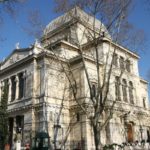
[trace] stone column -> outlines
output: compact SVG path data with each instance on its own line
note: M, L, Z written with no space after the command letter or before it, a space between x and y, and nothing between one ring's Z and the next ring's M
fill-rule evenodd
M15 100L18 100L19 96L19 79L17 74L15 79L16 85L16 89Z
M9 87L8 96L8 103L12 102L11 101L11 96L12 90L11 92L12 88L12 83L11 78L9 78L8 83Z
M27 77L26 72L27 71L23 72L24 85L23 90L24 88L23 93L23 98L26 97L26 75Z

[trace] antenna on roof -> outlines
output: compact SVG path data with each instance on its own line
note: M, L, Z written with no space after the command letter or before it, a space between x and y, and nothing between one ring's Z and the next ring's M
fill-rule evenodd
M18 45L20 45L18 41L15 46L17 48L15 49L20 49L20 46Z

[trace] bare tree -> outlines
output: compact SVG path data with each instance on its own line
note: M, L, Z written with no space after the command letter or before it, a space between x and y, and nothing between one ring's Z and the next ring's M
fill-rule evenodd
M56 3L58 4L56 8L57 11L67 11L75 6L78 6L86 10L89 14L87 18L82 18L83 20L82 24L84 25L83 35L80 39L78 38L72 43L77 47L81 61L83 66L87 84L88 86L88 90L87 97L88 101L79 101L78 96L79 88L79 84L75 77L75 73L72 69L72 61L66 58L65 60L56 55L51 44L48 40L48 35L45 35L44 39L45 43L49 45L45 47L49 49L54 52L54 56L58 59L69 83L69 86L72 92L73 98L76 102L78 106L81 110L83 114L85 114L90 121L92 129L93 129L95 146L97 150L101 147L101 141L100 137L102 129L106 126L112 116L114 106L116 102L116 99L110 99L110 94L111 78L113 74L113 67L118 46L117 43L122 42L126 42L129 38L129 36L125 36L127 32L125 31L129 30L127 19L129 8L131 4L131 0L116 0L115 2L112 0L108 1L100 0L79 0L70 1L72 0L57 0ZM96 75L95 79L97 84L92 83L90 72L88 71L87 62L86 60L89 59L85 51L87 48L89 51L89 47L92 47L92 52L90 53L91 59L94 64ZM29 19L30 23L34 26L40 27L41 30L43 27L40 20L38 20L38 13L33 12ZM101 43L105 41L109 46L107 53L101 53L100 48ZM105 112L106 116L105 120L102 122L99 121ZM118 75L119 79L120 79L124 71L124 67ZM57 129L54 139L56 143L58 130ZM102 21L97 27L97 18ZM78 19L71 14L70 12L70 16L74 19ZM88 23L91 19L92 23L90 27ZM85 36L87 41L83 43ZM6 0L1 2L11 2ZM127 37L126 41L123 36ZM29 33L33 35L33 31ZM57 121L59 123L59 115ZM68 128L70 129L70 123ZM17 0L13 2L18 2ZM121 30L126 28L126 30ZM108 105L109 101L111 103ZM104 57L104 59L100 58ZM105 25L104 27L103 22ZM61 107L60 112L61 112Z
M71 62L67 62L67 71L64 69L66 75L69 82L73 97L76 102L78 106L87 117L90 120L94 135L95 149L97 150L101 148L101 142L100 135L102 130L107 124L111 118L113 113L113 109L117 99L110 99L110 94L111 78L114 72L113 68L116 52L118 47L117 43L123 41L123 35L126 37L127 30L122 31L122 27L127 25L128 23L127 21L129 8L131 4L131 1L118 0L114 2L113 0L108 1L98 0L79 1L77 0L73 1L65 0L56 0L57 8L56 6L56 11L61 12L68 11L68 9L75 7L73 6L78 6L84 9L89 13L89 17L85 19L82 15L82 24L84 25L84 29L82 37L73 43L77 46L84 70L88 87L89 93L88 91L89 97L88 95L89 102L82 101L84 102L79 101L78 96L78 84L76 80L74 72L72 70ZM92 46L93 52L91 56L93 61L95 65L96 73L96 85L92 84L90 73L88 70L86 59L87 59L85 50L88 49L91 44ZM99 48L100 44L106 40L109 46L107 51L103 56ZM100 19L105 25L105 27L102 23L96 26L96 18ZM119 80L121 78L125 68L122 68L118 76ZM100 119L105 112L106 115L105 120L100 123ZM92 26L90 27L88 26L88 22L91 18L92 15ZM87 43L83 43L83 39L87 36ZM45 40L48 39L48 35L46 35ZM52 50L52 46L47 46ZM102 57L106 58L104 60L100 59ZM72 13L69 16L74 17ZM78 19L77 17L73 19ZM127 28L129 31L129 26Z

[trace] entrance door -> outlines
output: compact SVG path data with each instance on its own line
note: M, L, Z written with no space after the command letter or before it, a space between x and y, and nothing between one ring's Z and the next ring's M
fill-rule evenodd
M132 124L128 124L128 129L127 134L128 142L133 142L133 129Z

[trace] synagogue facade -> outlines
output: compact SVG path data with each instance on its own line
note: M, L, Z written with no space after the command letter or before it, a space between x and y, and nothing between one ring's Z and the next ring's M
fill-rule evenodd
M50 22L46 27L40 42L38 40L32 45L27 48L21 48L17 47L7 58L0 63L0 98L2 98L4 88L7 84L8 90L7 89L8 107L7 109L9 117L9 142L12 146L15 141L16 136L19 132L22 145L30 142L37 132L48 132L50 139L50 143L52 147L56 145L58 149L72 150L73 149L82 149L89 150L94 149L94 144L93 133L88 116L82 111L79 105L83 104L90 105L89 87L84 68L84 65L86 65L90 83L94 90L95 86L97 86L97 74L95 64L95 54L93 45L88 33L87 28L92 30L93 18L77 7ZM112 62L113 64L109 87L109 91L107 103L108 108L115 101L112 113L112 116L101 132L101 142L103 145L107 144L116 143L120 144L124 142L132 142L144 140L150 140L150 115L148 93L148 82L140 77L138 65L139 57L137 54L112 41L111 37L105 27L97 18L95 24L97 31L101 25L104 36L100 40L98 47L99 54L100 76L104 76L104 69L107 63L109 64L113 55L114 57ZM100 119L99 123L104 123L108 112L104 112ZM76 91L72 91L76 83L77 87ZM82 57L81 55L79 47L82 47ZM74 93L76 96L76 102L74 99ZM115 55L113 52L115 48ZM85 64L83 64L83 57Z

